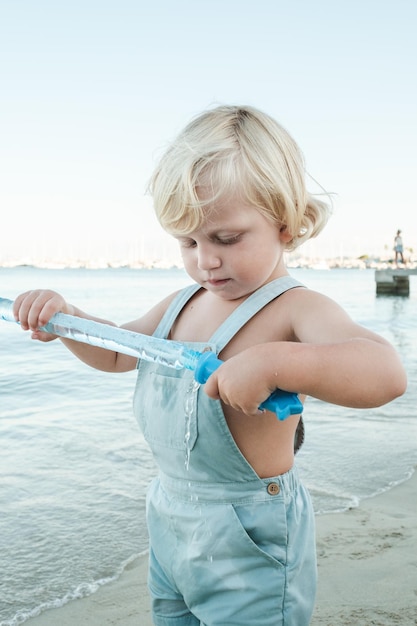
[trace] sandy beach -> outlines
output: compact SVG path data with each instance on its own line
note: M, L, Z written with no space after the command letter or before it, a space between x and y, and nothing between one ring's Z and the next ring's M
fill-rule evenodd
M311 626L408 626L417 625L417 472L411 479L381 495L362 501L359 507L340 513L317 516L317 545L319 576L318 596ZM101 588L90 597L73 601L58 609L52 609L26 622L30 626L130 626L152 626L146 583L147 559L142 557L131 563L118 580ZM261 615L258 626L262 625Z

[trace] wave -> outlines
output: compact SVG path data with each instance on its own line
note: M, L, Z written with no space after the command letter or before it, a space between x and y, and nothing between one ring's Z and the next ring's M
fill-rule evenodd
M123 562L117 569L113 575L99 579L90 583L82 583L72 590L66 593L63 597L45 602L31 609L19 609L11 619L0 622L0 626L17 626L24 623L30 619L38 616L48 610L60 608L72 601L90 596L95 593L103 586L118 580L125 570L138 558L142 558L148 554L147 550L133 555Z

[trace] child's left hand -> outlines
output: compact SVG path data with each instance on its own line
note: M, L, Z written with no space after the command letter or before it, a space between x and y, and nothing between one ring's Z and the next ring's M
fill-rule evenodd
M234 409L250 416L255 416L264 413L258 407L275 391L276 387L270 387L268 383L271 373L260 350L253 347L232 357L224 362L209 378L203 388L209 397L220 400Z

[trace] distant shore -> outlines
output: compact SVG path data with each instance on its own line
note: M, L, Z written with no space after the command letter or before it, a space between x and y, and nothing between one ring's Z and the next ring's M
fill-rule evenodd
M379 626L410 626L417 623L416 565L415 550L417 543L417 472L411 479L378 496L362 501L359 507L344 512L317 516L317 544L319 579L317 603L311 626L362 626L375 623ZM118 580L101 588L94 594L86 598L73 601L58 609L52 609L27 622L28 626L129 626L152 626L146 581L147 569L147 557L140 557L129 565Z
M115 261L93 260L79 260L75 259L61 260L43 259L45 260L15 259L6 261L0 261L0 268L12 269L17 268L57 269L61 270L68 269L88 269L92 270L113 269L183 269L182 263L162 259L150 261L140 261L131 262L124 260ZM417 263L410 260L407 264L397 267L392 259L373 258L369 257L318 258L302 257L288 257L286 264L289 269L309 269L320 270L343 269L400 269L405 268L412 269L417 267Z

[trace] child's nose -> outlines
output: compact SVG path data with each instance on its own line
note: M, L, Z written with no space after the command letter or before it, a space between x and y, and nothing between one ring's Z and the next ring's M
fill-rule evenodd
M204 270L209 270L217 268L221 266L221 260L216 250L215 250L210 246L199 246L198 251L198 265L199 269Z

